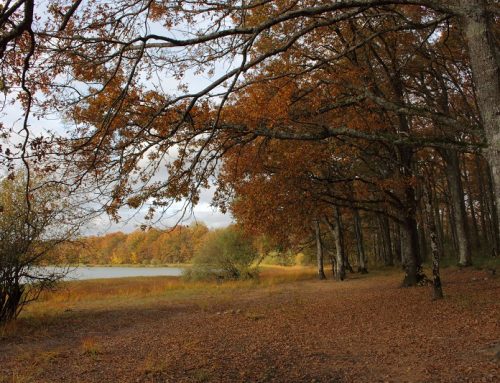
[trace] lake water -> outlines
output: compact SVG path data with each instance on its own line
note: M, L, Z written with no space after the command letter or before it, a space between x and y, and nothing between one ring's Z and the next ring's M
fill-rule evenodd
M182 275L183 269L181 268L169 267L77 267L75 268L71 268L69 272L64 279L67 280L80 280L95 279L112 278L135 277L169 276L178 276Z

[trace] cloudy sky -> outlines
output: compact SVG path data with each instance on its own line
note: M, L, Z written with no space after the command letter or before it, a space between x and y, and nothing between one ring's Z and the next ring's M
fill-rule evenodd
M187 224L194 222L202 222L211 228L224 227L233 222L231 214L223 214L215 208L211 206L211 202L214 190L210 189L201 191L199 204L193 208L192 214L180 221L181 215L177 212L182 209L182 203L172 207L166 215L154 226L160 228L168 228L178 223ZM122 219L120 223L111 222L110 218L104 215L92 221L84 231L84 234L93 235L99 235L116 231L130 232L136 230L144 223L145 208L136 212L124 207L120 212ZM23 141L25 135L22 130L23 112L18 103L11 105L4 99L0 107L0 118L5 127L13 129L14 133L13 140L18 143ZM45 114L42 116L31 116L29 123L32 135L39 135L46 131L54 131L64 135L65 127L57 115L49 116ZM184 81L188 86L190 92L195 92L204 88L212 81L214 76L208 76L198 73L186 72ZM171 78L163 78L162 88L168 92L175 94L177 90L178 81ZM225 62L216 67L215 76L222 74L234 67L235 63Z
M202 191L199 204L195 206L191 215L187 216L180 222L178 221L183 218L179 212L182 208L182 203L175 205L163 216L161 220L153 225L160 229L170 228L176 224L189 224L195 222L205 223L208 227L213 228L225 227L233 222L231 214L223 214L211 205L211 202L214 190L210 189ZM145 222L143 218L145 213L145 209L135 212L124 207L120 212L122 219L119 223L111 222L109 218L105 215L101 216L90 223L86 229L84 234L95 235L100 235L111 232L120 231L128 233L137 229Z

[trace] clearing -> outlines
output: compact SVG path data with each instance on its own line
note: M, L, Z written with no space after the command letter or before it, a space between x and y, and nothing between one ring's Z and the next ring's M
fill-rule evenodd
M0 381L8 382L500 382L500 341L499 278L481 270L449 268L443 271L445 300L431 301L431 287L400 288L401 272L374 272L366 276L350 275L346 282L314 281L311 273L285 272L264 275L259 283L251 282L212 284L194 283L190 285L175 278L124 279L116 281L69 282L64 290L51 294L29 308L20 320L4 331L0 339Z

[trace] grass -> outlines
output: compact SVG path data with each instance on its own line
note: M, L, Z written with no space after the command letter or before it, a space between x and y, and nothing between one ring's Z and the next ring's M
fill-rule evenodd
M108 308L110 305L119 307L147 304L156 299L171 300L180 300L193 297L198 298L199 304L203 305L202 297L218 295L223 296L242 289L269 288L279 284L310 279L314 279L316 275L316 270L314 266L291 266L261 265L259 278L241 281L226 281L222 283L198 281L188 281L180 277L144 277L120 278L61 282L57 290L44 292L38 301L27 306L20 316L31 321L50 322L50 318L64 313L70 313L75 310ZM475 257L473 267L483 269L498 269L500 265L500 259L489 257ZM390 275L401 270L396 267L371 267L369 275ZM457 267L455 261L445 257L442 261L442 268ZM430 274L431 264L424 264L426 271ZM330 276L330 271L327 266L324 271ZM1 331L11 333L8 328ZM15 321L11 326L16 326Z
M101 346L96 339L89 337L87 337L82 340L82 347L81 345L84 354L87 355L95 357L101 353L102 353L102 348Z
M26 363L28 367L15 371L5 380L0 379L0 382L9 382L13 383L30 382L37 381L33 378L40 373L52 363L60 356L60 352L57 350L52 350L48 351L40 351L36 352L32 351L20 351L18 355L18 360L22 363Z
M156 377L160 377L167 369L163 361L159 360L157 356L154 352L147 355L144 359L139 369L143 375L148 376L153 378Z
M17 321L13 321L0 328L0 338L21 337L35 342L45 337L50 337L50 328L61 325L66 322L78 321L83 312L96 312L112 309L123 309L153 306L161 302L182 303L188 302L203 312L210 312L215 304L229 305L241 293L247 291L268 290L271 295L276 287L285 283L315 278L315 269L310 267L264 266L260 268L261 272L259 278L251 280L217 282L188 281L180 277L143 277L121 278L61 282L56 290L44 292L37 301L31 303L25 307ZM57 356L57 352L25 352L19 356L20 360L31 360L27 369L13 373L6 381L0 378L0 382L30 382ZM75 345L81 356L97 361L105 356L102 342L94 336L85 336ZM154 380L159 379L165 374L166 368L163 362L151 357L145 359L142 368L144 375ZM210 372L200 369L191 371L191 379L196 382L210 381ZM244 314L254 321L259 321L264 317L260 312Z
M22 327L28 327L35 337L45 333L50 325L59 319L78 316L79 312L87 310L105 310L111 308L143 307L156 302L174 302L189 301L203 311L210 311L213 300L205 298L216 297L219 302L228 302L234 299L235 293L260 289L269 290L265 293L273 294L274 287L281 284L306 280L316 279L316 269L312 266L289 266L261 265L259 278L240 281L226 281L222 283L186 280L181 277L144 277L120 278L61 282L57 290L44 292L39 300L26 306L20 316L21 321L12 322L0 330L0 338L17 332ZM372 267L367 277L376 276L403 275L399 267ZM489 257L480 258L476 256L473 268L496 269L500 266L500 260ZM443 263L443 268L457 268L456 264L448 262L447 258ZM432 273L429 264L425 264L425 271L429 277ZM365 278L357 274L350 275L348 279ZM331 278L330 270L326 266L325 273Z
M284 283L314 278L315 273L314 268L298 266L294 267L274 266L262 266L259 278L251 280L239 281L227 281L222 283L197 281L187 281L180 277L144 277L122 278L61 282L57 290L44 292L38 300L25 307L20 317L32 322L49 321L54 316L69 314L75 310L107 308L111 305L121 307L148 304L155 300L180 300L192 297L201 298L205 296L224 295L231 295L234 291L270 287ZM197 300L201 302L203 304L202 298ZM12 332L8 329L3 331Z

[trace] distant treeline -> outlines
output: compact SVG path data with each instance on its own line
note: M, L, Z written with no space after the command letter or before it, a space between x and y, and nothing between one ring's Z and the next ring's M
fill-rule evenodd
M49 263L69 263L108 265L132 264L153 265L191 263L194 258L214 235L222 235L223 232L232 230L234 225L223 229L209 229L204 223L197 223L187 226L180 225L174 228L164 230L153 228L146 230L137 230L131 233L115 232L100 236L92 236L84 237L72 243L65 243L57 247L49 259ZM301 249L283 249L264 235L254 236L248 234L244 236L251 241L259 258L259 262L270 264L286 265L303 264L314 262L314 243Z
M209 230L205 224L194 224L189 226L179 226L173 229L163 230L152 228L148 230L138 230L128 234L120 232L110 233L103 236L91 236L80 239L77 243L66 244L57 250L61 259L83 264L140 264L153 265L173 263L187 263L192 259L197 249L203 241Z

